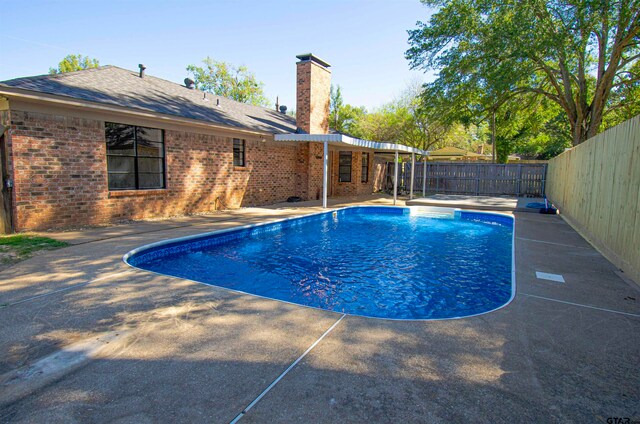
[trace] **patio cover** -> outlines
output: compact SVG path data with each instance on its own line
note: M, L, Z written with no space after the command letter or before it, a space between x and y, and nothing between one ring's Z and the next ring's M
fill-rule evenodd
M415 163L415 154L423 155L425 158L429 155L428 151L400 144L385 142L377 142L355 138L342 134L301 134L289 133L287 134L274 134L275 141L312 142L320 142L324 144L323 165L323 208L327 208L328 165L329 145L338 145L369 149L379 152L387 152L395 154L394 181L394 205L396 204L397 198L398 162L398 153L407 153L411 154L412 160L410 194L410 198L413 198L413 187ZM424 164L426 169L426 160Z

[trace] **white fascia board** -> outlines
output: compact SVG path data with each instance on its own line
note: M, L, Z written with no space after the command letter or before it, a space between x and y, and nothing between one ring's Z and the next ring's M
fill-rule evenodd
M311 142L328 142L332 144L341 144L370 149L380 151L414 153L427 156L430 152L400 144L373 141L354 138L341 134L295 134L289 133L287 134L276 134L274 137L275 141L288 141Z

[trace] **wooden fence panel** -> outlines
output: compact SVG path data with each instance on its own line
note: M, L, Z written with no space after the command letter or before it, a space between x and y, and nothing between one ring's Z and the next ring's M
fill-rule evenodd
M546 164L498 164L429 162L426 168L426 193L434 193L475 195L501 195L535 197L542 197L544 193L546 172ZM398 179L400 192L409 191L411 163L401 163L399 167ZM422 192L424 167L424 163L416 163L414 182L414 192ZM389 161L387 168L386 189L391 190L393 186L394 164Z
M549 164L547 189L548 197L560 210L564 218L578 231L618 267L624 270L631 278L640 284L640 115L600 134L551 160Z

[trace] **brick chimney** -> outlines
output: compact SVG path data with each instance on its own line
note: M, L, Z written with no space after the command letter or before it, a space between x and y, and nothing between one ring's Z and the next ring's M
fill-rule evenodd
M297 94L296 113L297 127L305 133L314 134L327 134L329 131L329 118L331 71L329 70L330 64L309 53L296 56L300 61L296 63L297 67Z

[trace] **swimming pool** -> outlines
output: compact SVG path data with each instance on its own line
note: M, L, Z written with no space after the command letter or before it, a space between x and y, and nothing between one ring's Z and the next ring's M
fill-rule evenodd
M274 222L226 230L151 244L131 251L124 258L129 265L142 269L301 305L361 316L392 319L436 319L457 318L485 313L504 306L513 298L515 287L513 272L513 218L506 215L456 210L443 208L358 206Z

